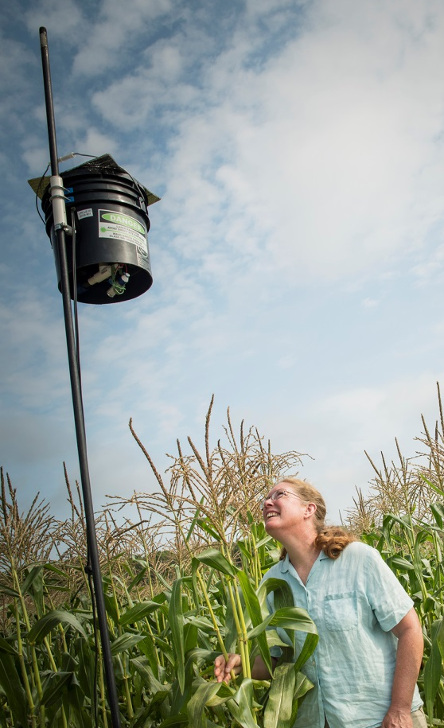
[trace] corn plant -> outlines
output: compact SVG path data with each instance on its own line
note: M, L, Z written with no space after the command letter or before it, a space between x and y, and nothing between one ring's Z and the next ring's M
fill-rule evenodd
M191 455L184 455L180 443L166 483L155 468L146 450L132 431L153 468L160 488L158 494L135 494L129 499L110 499L110 505L100 513L96 521L112 652L123 725L144 727L178 725L270 726L293 724L298 703L310 686L299 669L316 646L316 629L307 615L293 605L284 583L273 587L282 593L280 610L272 619L265 608L266 587L258 588L263 574L278 557L278 548L261 525L257 525L258 497L282 471L302 462L298 452L275 456L253 428L236 437L228 414L227 444L209 448L210 405L205 428L205 453L203 457L190 439ZM64 469L72 516L63 523L51 522L47 506L36 501L28 514L20 516L14 490L2 481L4 549L2 562L4 617L0 648L0 726L108 726L110 722L99 644L96 637L86 564L85 524L81 501L77 502ZM276 628L282 625L291 635L296 630L307 631L306 646L298 661L278 665L273 682L251 680L251 663L259 653L271 668L269 645L279 644ZM215 683L212 674L215 655L237 649L242 656L243 672L231 685ZM135 507L139 518L134 524L125 514L126 506ZM23 548L27 537L34 548Z
M418 439L422 450L413 458L405 459L396 440L398 461L388 464L383 455L380 469L367 454L375 474L369 494L366 498L359 491L355 504L355 509L349 512L349 525L361 534L362 539L379 549L382 555L412 598L423 628L425 649L423 668L420 675L419 683L431 725L444 725L444 571L443 552L444 512L444 420L440 390L438 384L438 402L439 416L432 434L422 416L423 434Z
M189 439L186 451L179 441L168 472L161 476L131 423L131 433L155 474L158 492L111 497L96 522L113 661L123 728L206 727L291 728L301 701L311 687L300 670L317 645L317 630L307 614L295 605L285 581L268 580L261 585L262 576L279 557L278 544L265 532L257 502L277 479L301 466L302 456L294 451L276 456L254 428L234 430L229 413L223 440L210 447L211 403L206 419L202 451ZM58 523L38 496L27 512L21 514L10 479L1 473L0 543L0 728L86 728L111 726L101 657L89 587L84 516L77 488L72 488L64 469L72 516ZM443 587L444 459L442 406L439 397L440 418L433 431L426 427L419 441L423 450L415 459L406 460L398 447L399 463L372 465L375 474L368 497L359 492L348 525L379 550L412 597L424 628L425 658L419 682L431 726L444 725L443 656ZM235 651L242 656L242 673L228 684L215 682L212 669L215 656ZM257 654L271 667L270 649L278 644L283 652L272 681L252 680L251 668ZM291 642L297 630L307 634L300 655L281 644L277 629L285 629ZM266 606L266 589L273 589L276 612L269 616Z

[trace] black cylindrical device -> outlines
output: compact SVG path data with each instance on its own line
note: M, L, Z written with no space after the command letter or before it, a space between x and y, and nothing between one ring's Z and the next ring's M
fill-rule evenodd
M149 289L153 281L151 271L148 244L148 233L150 226L148 206L159 199L140 184L109 155L93 159L69 171L61 173L66 200L67 222L73 228L65 233L72 299L76 295L79 302L95 304L105 304L135 298ZM49 185L42 196L42 206L45 216L46 230L53 247L60 289L60 264L55 243L57 231L54 222L51 191ZM76 284L76 292L72 289Z

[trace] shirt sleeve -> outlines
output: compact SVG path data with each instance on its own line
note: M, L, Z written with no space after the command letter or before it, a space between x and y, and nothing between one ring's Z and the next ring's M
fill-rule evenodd
M372 609L382 629L387 632L393 629L413 607L413 601L404 589L395 575L384 561L377 549L370 548L368 555L369 562L366 566L367 572L367 596Z

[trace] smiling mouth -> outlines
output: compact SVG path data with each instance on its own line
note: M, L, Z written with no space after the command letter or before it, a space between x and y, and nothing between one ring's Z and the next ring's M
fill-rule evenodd
M266 520L269 520L271 518L280 515L276 512L270 512L266 514Z

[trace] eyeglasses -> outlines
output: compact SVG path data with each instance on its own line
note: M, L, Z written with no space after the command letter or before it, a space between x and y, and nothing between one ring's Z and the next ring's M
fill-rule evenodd
M301 500L301 498L295 493L291 491L281 490L277 490L267 495L265 499L261 500L259 504L261 509L263 510L265 506L266 501L270 500L275 501L288 496L293 496Z

